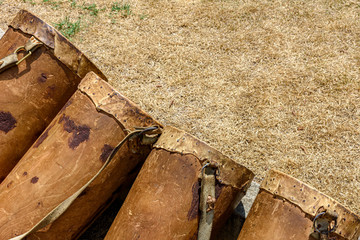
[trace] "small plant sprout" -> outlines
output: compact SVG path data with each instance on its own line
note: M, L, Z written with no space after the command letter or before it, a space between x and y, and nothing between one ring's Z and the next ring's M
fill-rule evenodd
M60 4L58 1L50 0L43 0L43 3L50 4L51 5L53 9L58 9Z
M69 17L64 17L66 18L59 23L55 24L56 29L57 29L66 37L70 39L77 33L80 31L80 19L74 22L69 21Z
M112 4L111 11L113 13L119 13L119 11L122 15L122 17L127 17L131 15L132 14L132 10L131 9L130 4L126 3L115 2Z
M104 11L105 9L106 8L100 9L98 8L96 4L91 4L87 5L84 5L82 8L82 9L87 10L89 11L91 16L96 16L98 15L100 11Z

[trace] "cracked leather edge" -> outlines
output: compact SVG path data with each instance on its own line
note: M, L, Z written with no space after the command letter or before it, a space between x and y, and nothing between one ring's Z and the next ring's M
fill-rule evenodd
M49 25L39 18L26 10L20 10L15 17L9 26L16 30L20 30L25 33L34 36L43 43L49 48L53 49L54 56L82 79L88 72L93 71L106 80L105 76L90 60L67 39L59 32L53 27Z
M276 170L270 170L265 177L259 188L288 201L298 207L304 212L314 218L320 206L338 213L338 226L335 233L348 239L357 239L360 233L360 218L354 213L347 209L337 201L326 195L320 192L314 188L286 174Z
M254 176L253 172L248 169L240 164L236 162L224 155L222 153L206 144L205 142L201 141L190 134L186 132L170 126L165 126L161 135L157 142L153 146L153 148L163 149L170 152L174 152L182 154L190 154L195 156L202 163L208 160L214 162L218 163L220 172L220 176L218 178L222 184L229 185L233 187L237 188L245 192L250 185L250 184Z
M93 72L89 72L83 79L78 86L78 90L87 95L93 103L97 109L102 111L112 116L126 129L130 130L134 130L134 127L147 127L155 125L161 127L161 124L155 120L148 114L142 110L134 103L122 95L117 91L109 84L103 80Z

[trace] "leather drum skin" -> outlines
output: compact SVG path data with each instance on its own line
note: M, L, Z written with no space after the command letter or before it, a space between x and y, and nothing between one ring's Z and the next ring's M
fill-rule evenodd
M26 153L7 177L0 185L0 239L8 239L23 234L28 231L58 205L85 185L99 170L107 159L113 149L127 134L127 130L134 130L134 127L143 127L159 125L157 122L92 72L89 72L79 85L78 89L42 134ZM142 145L137 137L126 142L116 154L110 163L81 194L61 216L51 224L26 237L27 240L32 239L75 239L86 229L88 225L110 202L115 191L132 175L134 170L139 169L141 165L151 150L151 145Z
M130 240L134 239L179 240L197 239L199 219L199 181L202 165L206 160L214 162L218 164L220 172L216 182L216 200L214 208L214 219L212 235L214 236L218 229L223 224L242 198L250 184L254 176L251 171L230 159L211 147L185 132L172 127L165 127L163 132L144 164L117 216L105 238L107 240L123 239Z
M252 206L237 240L260 240L271 240L275 239L280 240L310 240L319 239L320 236L314 232L313 223L315 216L324 211L336 213L338 215L337 220L337 226L334 231L329 233L324 239L343 240L357 240L360 235L360 218L333 199L321 193L315 189L292 177L275 170L270 170L261 184L260 190ZM322 224L316 222L315 226L320 230L328 231L326 227L329 220Z
M19 64L6 69L0 72L0 87L1 91L0 98L0 183L5 178L18 161L44 130L76 90L81 79L90 71L96 72L99 76L103 77L102 73L76 48L56 30L29 12L22 10L17 14L4 35L0 40L0 60L12 53L19 47L25 45L31 37L35 37L41 44L37 49L33 50L31 55ZM18 54L19 60L27 54L21 50Z

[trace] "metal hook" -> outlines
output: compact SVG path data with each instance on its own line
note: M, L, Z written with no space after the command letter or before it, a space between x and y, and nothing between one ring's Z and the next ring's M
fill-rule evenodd
M32 53L30 50L27 55L26 55L15 64L18 65L32 54Z

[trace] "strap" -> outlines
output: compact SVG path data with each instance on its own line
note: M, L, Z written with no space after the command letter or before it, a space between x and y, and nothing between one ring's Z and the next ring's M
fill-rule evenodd
M25 46L21 46L16 49L13 53L1 59L0 60L0 73L5 70L16 65L18 65L32 54L36 49L42 45L44 44L38 40L33 36L26 42ZM22 59L18 60L18 53L22 51L24 51L27 53Z
M159 131L155 131L160 129L157 125L152 127L144 128L135 128L135 130L131 132L114 148L109 156L103 165L97 173L84 185L77 191L72 195L57 206L51 211L42 219L38 223L25 233L16 237L9 239L10 240L20 240L32 233L44 227L53 222L67 210L68 208L81 193L85 188L89 186L111 161L112 159L124 143L130 139L144 135L146 133L151 132L156 135Z
M200 205L200 209L201 213L200 218L198 234L198 240L209 240L211 236L214 214L214 208L216 200L215 195L215 177L216 171L215 167L208 161L202 168L201 173L201 184Z

